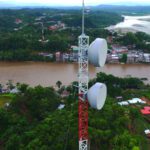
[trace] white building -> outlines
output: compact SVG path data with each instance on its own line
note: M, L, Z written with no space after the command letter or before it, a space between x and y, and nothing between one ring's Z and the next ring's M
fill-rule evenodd
M58 107L59 110L62 110L65 106L65 104L60 104Z
M133 98L130 100L118 102L119 105L124 106L132 104L145 104L147 103L139 98Z
M123 102L118 102L118 104L122 106L126 106L130 104L126 101L121 101Z
M71 46L72 53L73 61L78 61L78 53L79 47L77 46Z
M143 56L143 61L147 63L150 63L150 54L148 53L144 53Z
M145 104L147 103L139 98L133 98L132 100L128 100L129 104L135 104L140 103L141 104Z
M130 63L134 63L139 62L139 55L134 53L128 53L127 56L127 62Z
M63 61L68 61L69 59L69 57L70 55L66 53L63 53L62 57Z

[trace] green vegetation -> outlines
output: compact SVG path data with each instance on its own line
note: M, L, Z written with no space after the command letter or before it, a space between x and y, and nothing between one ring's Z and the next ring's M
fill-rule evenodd
M39 52L43 52L54 53L57 51L65 52L69 51L71 45L77 45L77 40L76 40L81 33L81 10L77 9L78 10L68 10L46 9L42 9L30 9L8 10L0 10L0 35L1 33L0 40L0 60L19 61L25 61L30 60L37 61L35 60L42 61L53 61L53 59L43 57L38 55ZM89 13L85 15L86 19L86 27L88 35L91 36L91 40L97 37L107 37L108 31L104 30L103 28L110 25L115 24L123 20L120 14L106 12L100 11L96 11L94 10ZM46 43L38 42L42 37L42 28L41 21L44 26L44 36L46 40L50 40ZM65 27L58 27L63 24L65 24ZM57 29L50 29L51 26Z
M123 54L119 61L122 63L126 63L127 61L127 54Z
M33 150L37 149L44 150L50 150L48 149L56 150L61 149L70 150L74 150L78 149L78 111L77 90L74 86L70 85L65 89L71 94L67 97L62 99L58 93L54 89L50 87L43 87L39 86L32 88L25 84L17 84L20 91L19 93L14 95L11 101L9 106L5 108L0 108L0 121L1 119L0 128L0 149L7 150L29 150L27 149ZM106 102L103 109L99 111L89 108L89 133L91 146L91 150L97 150L101 149L106 150L111 149L118 150L122 149L123 150L144 150L149 149L147 140L143 133L145 128L150 128L150 124L146 121L140 113L141 106L133 107L131 106L127 107L118 105L115 96L121 95L125 98L128 97L132 98L135 96L143 96L143 91L145 94L150 92L150 87L144 85L142 81L136 78L118 78L111 75L107 75L103 73L99 73L96 78L90 81L89 85L91 86L97 81L106 83L108 88L108 96ZM59 105L63 102L65 104L65 108L61 110L57 109ZM61 86L60 91L65 87ZM77 83L74 81L73 85Z
M119 95L122 95L123 91L127 89L139 89L143 88L144 85L142 81L137 78L133 78L129 77L123 78L116 77L112 75L107 75L104 73L98 73L97 76L97 78L92 80L89 82L89 86L90 86L97 82L101 82L106 84L108 89L108 95L111 97L115 97Z
M0 108L4 106L4 104L8 103L12 100L14 95L12 94L1 94L0 97Z
M116 14L111 12L111 13L104 11L97 11L94 10L90 11L90 13L87 13L85 17L85 27L88 28L103 28L109 25L113 25L122 20L124 19L120 16L120 15L116 13ZM67 26L74 26L72 27L79 26L77 27L81 26L81 21L82 17L81 15L81 11L77 11L76 14L70 15L71 17L70 16L71 20L70 18L69 20L67 15L66 20L64 19L61 20L63 21L67 24L69 25Z
M135 33L128 32L130 33L128 33L121 37L117 37L119 38L115 39L116 41L117 42L123 45L130 46L131 46L132 49L135 48L138 50L142 50L141 49L145 51L146 52L150 53L150 44L149 42L147 43L146 41L150 41L150 35L146 34L142 32L138 32L134 34Z
M145 6L147 5L143 6L125 6L127 5L122 3L122 6L121 4L119 5L101 5L96 7L95 9L106 11L110 12L114 12L125 15L134 15L132 16L136 15L134 16L141 15L149 15L150 13L150 6Z
M58 88L60 88L62 84L62 82L61 81L57 81L56 84Z

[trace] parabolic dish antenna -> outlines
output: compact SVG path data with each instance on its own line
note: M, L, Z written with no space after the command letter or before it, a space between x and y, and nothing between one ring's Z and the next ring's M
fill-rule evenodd
M91 107L99 110L102 108L105 102L107 94L107 89L105 84L97 82L97 83L92 86L88 91L87 95L88 101Z
M107 44L107 43L105 39L101 38L96 38L90 45L89 47L88 54L89 59L90 63L97 67L103 67L105 63L107 55L107 49L108 51Z

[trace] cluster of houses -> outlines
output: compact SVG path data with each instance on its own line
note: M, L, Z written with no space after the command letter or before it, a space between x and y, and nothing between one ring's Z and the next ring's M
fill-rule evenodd
M46 25L47 26L43 28L47 29L46 28L51 31L62 30L66 29L66 27L65 23L64 23L60 21L46 20L48 21L44 21ZM43 23L43 20L47 17L44 15L42 16L40 16L34 19L34 23L32 24L36 25L40 25L38 24ZM16 18L14 22L16 25L19 25L23 23L23 20L19 18ZM13 29L15 30L13 31L17 31L23 28L24 27L18 27ZM23 26L25 26L24 24Z
M17 18L15 20L15 24L21 24L23 21L21 19Z
M55 61L60 62L77 62L78 60L78 47L76 46L71 46L70 50L67 52L61 53L63 52L58 51L54 53L52 53L40 52L38 55L52 59L55 58Z
M66 25L60 21L57 22L53 25L49 26L48 29L52 31L59 30L64 30L66 27Z
M135 104L146 104L146 102L139 98L132 98L134 99L124 101L118 102L119 105L124 106Z
M149 118L150 112L150 106L146 106L144 107L140 110L140 111L143 116L144 114L144 116ZM147 138L150 138L150 129L148 128L144 130L144 132ZM148 121L150 120L148 119L147 119Z
M111 49L108 50L107 58L106 62L109 63L119 63L121 58L122 58L122 55L125 54L127 55L127 62L125 63L137 63L141 62L146 63L150 63L150 53L145 53L141 50L134 50L134 46L121 46L117 44L113 44L113 38L112 36L108 36L107 38L107 42L111 45ZM54 54L48 53L39 53L39 55L46 57L52 58L55 57L56 59L56 61L78 61L78 46L71 46L70 52L62 53L59 51ZM51 31L62 30L66 29L66 25L63 22L59 21L48 20L47 23L46 21L47 26L46 28ZM43 25L42 20L46 18L46 14L44 14L40 16L36 18L35 18L34 22L36 22L33 24L37 24L42 23ZM16 25L17 24L22 24L23 22L21 19L17 18L15 20ZM21 27L19 28L15 28L14 30L16 31L20 29L21 29ZM43 28L45 28L44 25ZM120 36L122 35L117 35ZM63 13L62 15L64 15ZM148 42L147 44L149 44Z
M135 45L133 45L123 46L118 44L114 44L113 40L116 38L115 36L111 36L111 35L107 37L107 41L110 45L111 49L109 49L109 52L107 56L107 62L110 63L119 63L119 61L123 54L126 54L127 56L127 63L137 63L139 62L150 63L150 53L145 53L141 50L139 50L135 49ZM123 35L118 33L117 37L121 37L125 36ZM145 44L149 44L149 42L145 42ZM114 32L111 33L114 34Z
M137 104L142 105L144 105L142 109L140 109L140 113L145 116L149 116L150 114L150 107L145 99L141 98L143 99L137 98L132 98L131 100L121 101L119 101L123 99L122 96L115 97L117 98L115 99L119 100L118 105L123 106L127 106L131 105L132 106ZM150 129L148 128L144 130L144 132L147 138L150 138Z
M109 48L109 53L107 55L107 63L119 63L119 61L123 54L126 54L127 56L127 63L136 63L141 62L150 63L150 53L145 53L141 51L137 50L139 51L135 50L128 50L128 47L116 45L115 44L110 46L112 46L112 47L111 51Z
M124 53L125 54L127 55L127 63L137 63L141 62L146 63L150 63L150 53L144 53L141 51L137 51L135 50L129 51L127 47L115 45L112 45L112 50L108 50L108 52L106 62L109 63L119 63L120 61L120 59ZM59 51L53 54L51 53L39 53L40 56L48 57L52 59L53 58L55 57L56 61L68 62L69 61L77 62L78 60L78 48L79 50L78 46L71 46L70 50L67 51L69 52L62 53Z
M10 93L14 94L19 92L20 91L16 88L11 89L7 88L0 88L0 94L9 93Z

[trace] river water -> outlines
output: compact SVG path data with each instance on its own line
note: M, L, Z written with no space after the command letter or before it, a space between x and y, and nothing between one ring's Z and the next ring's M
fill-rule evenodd
M109 30L113 30L125 32L134 32L138 31L148 33L146 34L150 34L150 15L146 15L148 16L122 16L124 17L124 21L119 23L114 26L111 26L107 28Z
M59 80L64 84L62 85L67 85L76 80L77 81L78 64L72 63L74 64L64 63L54 63L34 62L11 62L13 63L7 62L0 62L0 83L4 85L5 84L6 84L8 80L13 80L15 84L16 82L25 83L26 83L32 86L40 85L45 86L55 86L57 81ZM89 74L90 78L94 78L99 71L104 72L107 74L112 74L116 76L123 77L130 75L134 77L138 77L141 78L145 77L149 80L146 82L150 84L150 65L142 64L107 64L102 68L96 68L92 66L89 67Z

